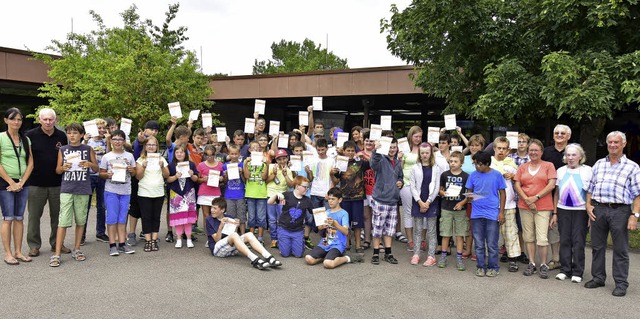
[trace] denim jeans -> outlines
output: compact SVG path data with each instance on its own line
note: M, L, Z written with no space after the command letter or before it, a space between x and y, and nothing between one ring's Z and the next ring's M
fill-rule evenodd
M29 189L26 187L18 192L11 192L4 190L5 189L0 190L0 207L2 211L3 219L8 221L11 220L23 220L25 208L26 208L27 201Z
M258 227L267 228L267 199L246 198L247 205L248 209L248 227Z
M89 178L91 179L91 183L92 193L95 189L96 197L96 236L105 234L106 228L105 224L106 220L105 206L104 202L105 180L96 175L93 175ZM91 206L91 199L92 195L90 195L89 200L87 215L87 221L88 219L89 213ZM86 236L86 228L87 223L85 223L85 229L83 234L83 238L87 237Z
M268 223L269 227L269 231L271 238L271 240L276 240L278 239L277 230L278 230L277 223L280 216L282 212L282 205L278 204L268 204L267 207Z
M477 267L486 270L490 269L499 270L498 258L499 254L498 243L500 225L498 221L481 218L474 218L472 221L472 231L477 257ZM488 259L485 254L488 249Z

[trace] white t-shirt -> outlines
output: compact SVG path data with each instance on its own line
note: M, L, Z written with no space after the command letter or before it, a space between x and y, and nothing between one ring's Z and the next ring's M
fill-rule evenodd
M156 170L145 169L143 177L139 182L138 196L144 197L151 198L163 197L165 195L164 182L164 178L162 174L162 169ZM164 164L164 167L167 167L167 162L163 157L159 157L160 162ZM137 165L142 165L144 160L140 157L137 162L136 161Z

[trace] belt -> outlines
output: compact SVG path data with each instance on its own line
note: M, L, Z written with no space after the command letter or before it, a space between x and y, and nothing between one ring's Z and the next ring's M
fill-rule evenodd
M614 209L616 209L620 207L629 206L629 204L621 203L603 203L593 200L592 201L595 207L595 205L604 206Z

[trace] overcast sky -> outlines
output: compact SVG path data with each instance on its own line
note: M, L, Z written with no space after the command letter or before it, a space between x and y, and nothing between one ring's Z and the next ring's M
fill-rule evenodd
M325 48L327 43L330 51L342 58L346 58L350 68L403 65L407 64L391 55L386 48L385 35L380 33L380 18L389 17L391 4L395 2L402 11L411 0L329 0L317 1L295 0L182 0L180 4L180 11L173 25L174 30L177 26L188 26L187 36L191 39L184 45L190 50L196 51L199 58L202 51L202 63L204 74L225 73L232 75L251 75L254 59L265 60L271 57L270 45L283 39L300 42L308 38ZM135 3L141 18L153 20L156 25L161 25L169 4L178 1L152 0L111 0L79 1L68 0L50 1L21 0L17 1L4 1L0 13L0 46L44 52L45 47L50 44L52 39L64 40L68 32L86 33L96 28L88 10L94 10L101 15L107 26L122 26L122 21L119 14Z

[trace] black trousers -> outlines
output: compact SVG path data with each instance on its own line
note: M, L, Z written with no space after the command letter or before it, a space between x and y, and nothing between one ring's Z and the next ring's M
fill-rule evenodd
M585 251L586 237L588 229L588 215L585 210L568 210L557 208L558 227L560 238L560 249L559 254L562 267L561 272L570 277L573 276L583 277L585 265Z
M629 257L628 253L629 249L629 239L627 227L629 217L631 213L631 205L626 205L620 206L614 209L603 205L596 205L594 211L596 218L595 222L591 222L592 256L592 275L594 280L600 283L605 283L606 278L605 261L608 234L610 231L613 242L613 261L612 265L613 275L616 287L624 289L628 288Z
M160 220L161 212L164 201L164 196L155 198L150 198L146 197L138 196L138 202L140 210L142 222L142 230L144 234L148 234L155 233L159 232L160 224Z

